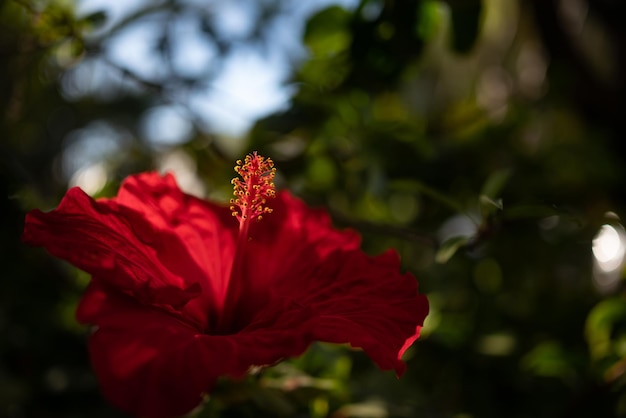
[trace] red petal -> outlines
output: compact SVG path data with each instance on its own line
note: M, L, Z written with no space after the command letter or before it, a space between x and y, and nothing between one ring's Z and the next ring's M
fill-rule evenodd
M192 257L194 264L200 267L204 276L209 278L210 292L217 296L215 303L221 305L228 283L228 275L234 255L238 225L228 208L183 193L178 187L173 176L169 174L162 177L157 173L143 173L127 178L123 183L115 200L119 204L133 209L147 219L152 226L158 230L175 234L184 246L184 251ZM182 276L197 276L198 272L194 270L186 271L187 264L181 262L179 254L172 252L170 248L164 248L159 257L164 264Z
M199 294L200 288L196 282L177 276L163 268L154 249L141 241L134 231L134 226L114 203L105 204L96 202L77 187L69 190L57 209L47 213L36 210L31 211L26 217L23 240L30 245L43 246L53 255L66 260L88 273L104 277L114 286L125 292L131 293L143 300L148 300L158 304L180 306Z
M161 310L139 305L131 299L106 292L93 281L80 303L78 314L79 320L89 319L97 305L97 329L90 338L89 346L92 363L104 396L113 404L134 416L147 417L171 417L185 414L201 402L202 393L208 390L211 380L209 375L196 373L201 369L211 370L210 359L203 354L203 347L196 336L198 331Z
M208 328L208 315L217 316L222 302L225 285L228 279L224 271L228 269L234 253L236 227L229 210L181 193L171 175L163 177L155 172L129 177L123 184L118 197L95 201L75 187L68 192L57 209L48 213L35 210L27 215L23 238L28 244L44 246L52 254L66 260L85 271L104 280L121 291L133 295L146 304L169 305L177 309L183 308L182 315L201 329Z
M349 230L340 231L333 228L328 214L323 209L312 209L286 191L281 191L267 205L274 210L258 222L254 222L251 227L249 240L246 250L246 260L243 270L244 277L234 278L231 286L240 286L239 293L242 297L236 310L238 314L238 323L233 325L234 329L239 329L249 322L256 312L268 303L269 292L278 280L293 280L296 284L320 261L333 251L355 249L359 248L360 238L356 232Z
M400 275L397 256L392 250L374 258L370 257L357 250L347 252L337 251L322 261L306 275L283 280L274 285L267 305L257 313L255 322L248 327L247 331L264 327L283 328L288 332L300 334L310 342L321 341L336 343L348 343L352 346L362 348L382 370L394 369L399 376L406 368L400 357L419 335L420 328L428 312L428 302L425 296L417 293L417 281L409 274ZM289 331L288 324L296 324Z
M415 336L416 323L421 323L428 309L425 297L417 295L415 281L411 276L397 274L397 258L391 251L377 258L370 258L356 250L332 253L316 272L315 279L294 277L291 286L282 280L272 294L271 303L246 327L233 335L205 335L164 311L139 305L132 299L108 290L95 278L82 300L77 314L80 321L96 323L97 329L90 339L90 352L94 368L105 396L115 405L134 416L157 418L183 415L201 403L202 394L209 391L220 376L242 377L251 366L272 364L284 358L300 355L315 340L349 344L363 348L381 368L402 372L404 364L398 359L405 348L403 344Z
M118 195L114 200L121 206L130 208L143 219L147 220L150 226L158 232L150 244L159 246L158 258L166 268L180 276L200 281L203 289L203 297L192 300L184 309L187 315L196 318L206 317L207 313L214 319L222 310L229 279L229 274L235 251L238 226L229 209L184 193L178 187L173 176L169 174L163 176L153 172L139 174L128 178L123 182ZM161 239L163 235L174 236L177 244L174 246ZM203 324L204 329L210 328L209 324Z
M416 280L411 274L400 274L399 258L395 252L389 251L377 257L370 257L358 249L359 238L355 233L333 230L326 212L309 208L283 191L277 199L274 212L263 219L255 230L248 248L247 272L250 276L246 282L254 284L240 303L240 312L246 312L252 327L268 326L281 328L284 320L291 324L296 317L301 325L289 331L306 335L310 342L317 340L338 343L349 343L353 346L363 348L376 364L383 369L394 369L400 375L405 367L399 358L416 338L428 312L428 302L425 296L418 294Z
M201 402L203 394L211 389L218 377L228 375L235 377L242 377L252 365L271 364L288 355L300 354L306 347L306 343L299 336L271 328L228 336L214 336L199 334L196 330L163 311L139 305L131 299L108 291L95 280L90 286L79 306L78 315L80 320L89 321L93 306L97 306L96 330L90 338L90 356L104 395L114 405L132 415L148 418L162 418L182 415L193 409Z

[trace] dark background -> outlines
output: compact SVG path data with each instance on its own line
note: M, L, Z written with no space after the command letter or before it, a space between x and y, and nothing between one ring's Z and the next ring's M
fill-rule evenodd
M0 417L121 417L102 399L88 363L85 341L88 331L74 322L74 308L89 277L70 266L19 242L25 213L32 208L52 209L71 184L87 185L94 196L113 195L125 175L149 169L177 168L180 182L219 201L227 201L234 161L253 149L273 158L279 171L278 183L313 204L327 207L339 227L354 227L364 235L363 249L373 254L394 246L402 255L403 267L415 274L432 307L422 338L407 354L408 370L402 380L376 369L362 353L320 343L300 358L282 363L242 382L223 381L199 416L336 417L626 417L626 310L622 264L626 242L620 219L625 209L626 113L626 3L616 0L533 0L359 1L343 7L321 4L302 27L287 34L305 44L305 52L288 53L290 99L280 110L258 120L246 135L221 133L187 97L214 81L230 55L243 48L270 55L281 43L275 34L295 10L295 1L233 2L253 14L253 27L238 36L223 30L212 3L177 0L146 3L115 22L106 10L79 14L71 2L6 1L0 4L0 184L1 210L0 261ZM149 46L160 69L144 75L113 59L108 46L127 29L157 22ZM202 40L215 51L204 70L182 71L173 57L186 34L172 29L178 19L194 20ZM175 106L188 125L183 138L173 143L155 143L145 128L145 114L161 106Z

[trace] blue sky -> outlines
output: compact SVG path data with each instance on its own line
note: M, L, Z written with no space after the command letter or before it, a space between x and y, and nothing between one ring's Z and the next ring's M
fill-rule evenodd
M356 0L315 0L303 2L293 0L285 3L290 9L289 15L276 20L268 30L269 41L264 49L242 46L235 49L221 65L217 74L205 88L196 89L183 100L212 131L234 137L243 137L255 120L286 106L292 90L285 82L290 73L292 62L306 57L306 51L301 44L300 39L306 18L316 11L331 4L340 4L349 8L356 6ZM153 51L154 42L161 29L162 21L152 22L148 20L116 35L107 45L107 53L110 60L127 68L148 79L158 77L163 68ZM176 34L174 44L173 65L177 72L194 76L200 75L209 68L217 52L201 37L195 16L181 17L176 20L173 29ZM214 16L220 33L236 38L244 36L253 28L258 2L254 0L203 1L187 0L193 3L209 8ZM120 1L98 0L83 0L78 3L78 14L86 14L98 10L106 10L108 18L106 30L129 14L155 1L139 0ZM161 129L152 129L155 141L170 143L184 140L185 123L179 120L182 116L179 109L163 109L146 114L147 118L153 117L169 118L169 123L161 123ZM177 132L164 133L160 138L156 133L169 126L169 130L181 129Z

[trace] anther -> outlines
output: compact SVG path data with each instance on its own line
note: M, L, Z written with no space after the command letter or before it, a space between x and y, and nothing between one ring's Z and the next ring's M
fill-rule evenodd
M275 188L273 181L276 171L276 169L271 159L262 157L255 152L246 156L244 161L238 160L234 170L241 177L232 179L233 193L237 198L230 201L233 206L230 208L234 216L241 222L251 219L261 220L261 214L272 212L271 208L264 207L268 199L275 197Z

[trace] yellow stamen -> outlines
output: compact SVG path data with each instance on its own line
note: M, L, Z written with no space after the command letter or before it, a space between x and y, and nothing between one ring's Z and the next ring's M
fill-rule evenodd
M247 155L244 161L238 160L234 170L242 178L236 177L232 179L234 198L230 200L232 214L239 220L240 225L245 221L254 219L261 220L263 214L271 213L272 209L265 206L267 199L275 197L275 187L273 181L275 176L276 170L271 159L262 157L255 152L251 154Z

